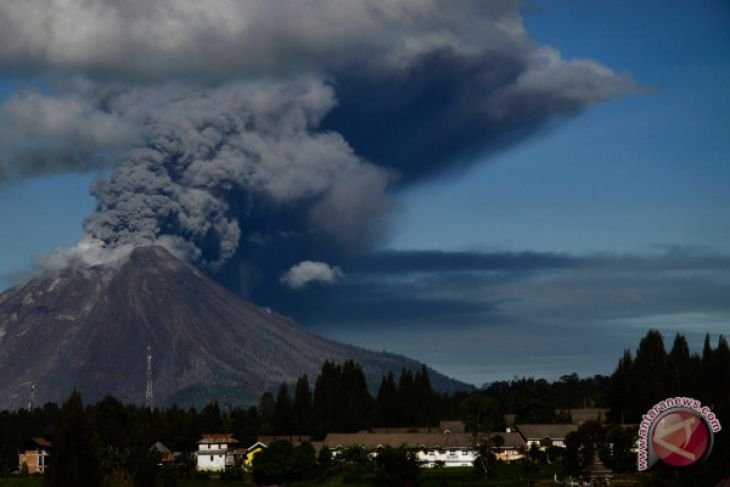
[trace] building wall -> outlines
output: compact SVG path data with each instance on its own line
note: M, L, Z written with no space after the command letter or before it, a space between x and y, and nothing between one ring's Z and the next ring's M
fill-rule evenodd
M226 464L226 453L209 453L205 451L199 450L197 457L197 471L224 471Z
M444 467L451 467L472 466L478 452L474 449L465 447L460 449L441 449L437 450L433 449L423 450L417 452L417 459L422 462L424 467L431 468L435 466L439 462L443 462Z
M526 441L528 451L532 446L534 443L537 447L542 449L541 444L541 440L533 440L531 439ZM566 448L564 440L559 440L553 439L552 442L552 446L560 447L561 448Z
M39 451L33 450L29 450L19 454L19 467L20 469L25 462L29 474L41 474L45 472L45 467L48 461L48 453L44 450Z

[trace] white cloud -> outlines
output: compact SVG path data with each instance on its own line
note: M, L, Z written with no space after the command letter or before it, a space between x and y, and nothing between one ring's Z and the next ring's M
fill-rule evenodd
M344 278L345 276L340 267L336 266L331 266L325 262L308 261L304 261L293 266L279 278L281 283L293 289L301 289L313 283L327 284L328 285L334 284Z

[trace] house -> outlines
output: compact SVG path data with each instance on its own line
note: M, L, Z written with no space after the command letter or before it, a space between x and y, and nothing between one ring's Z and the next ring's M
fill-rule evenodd
M239 441L234 438L231 434L203 434L201 438L198 442L198 449L196 453L197 460L196 467L198 471L223 471L228 467L233 467L241 464L245 450L239 450L235 448Z
M249 470L253 467L253 460L256 455L268 447L267 444L258 441L246 449L245 455L243 459L243 465L244 469Z
M522 437L528 449L535 445L540 448L545 448L553 446L565 448L565 438L569 432L577 431L579 425L573 424L519 424L515 427Z
M438 466L451 467L472 466L474 461L478 457L479 445L479 438L469 433L452 433L450 429L446 428L443 433L410 433L406 432L390 433L368 432L349 434L336 433L326 435L324 446L336 451L347 447L360 446L371 451L373 455L377 455L377 450L386 446L395 447L403 447L416 453L416 458L426 469ZM516 433L499 433L491 436L492 440L496 436L501 436L503 440L500 447L492 446L492 450L499 458L508 459L515 459L520 458L525 446L520 435Z
M526 444L521 435L517 432L512 431L510 432L491 434L491 450L497 459L502 461L509 462L523 458L526 448ZM501 441L496 440L497 437L501 437Z
M170 450L162 442L158 441L148 449L152 451L159 453L160 457L160 462L164 464L167 463L171 463L175 461L176 457L175 453Z
M23 448L18 454L18 464L21 472L25 464L28 474L43 474L48 464L48 458L53 445L43 437L33 437L29 442L25 444Z

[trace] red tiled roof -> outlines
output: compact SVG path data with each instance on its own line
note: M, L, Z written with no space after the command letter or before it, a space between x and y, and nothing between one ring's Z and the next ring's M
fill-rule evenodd
M240 442L234 438L232 434L215 433L213 434L203 434L201 438L198 442L200 444L211 444L215 443L228 444L236 444Z
M52 443L41 437L33 437L32 440L35 444L41 447L45 447L48 448L52 447Z

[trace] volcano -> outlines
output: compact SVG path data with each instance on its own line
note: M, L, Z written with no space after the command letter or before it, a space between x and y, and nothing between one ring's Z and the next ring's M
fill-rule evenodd
M26 284L0 294L0 408L23 408L30 399L33 387L36 404L63 400L77 387L87 401L94 401L110 394L124 402L145 403L148 347L152 358L152 382L155 405L199 405L214 399L235 404L255 403L259 395L283 382L292 383L303 373L314 379L326 358L338 362L351 359L361 364L371 389L376 388L383 374L422 367L419 362L394 354L375 352L329 340L311 333L289 318L250 303L221 286L196 268L179 260L161 247L136 248L124 261L96 266L76 265L33 279ZM429 370L434 389L444 392L468 389L466 385Z

